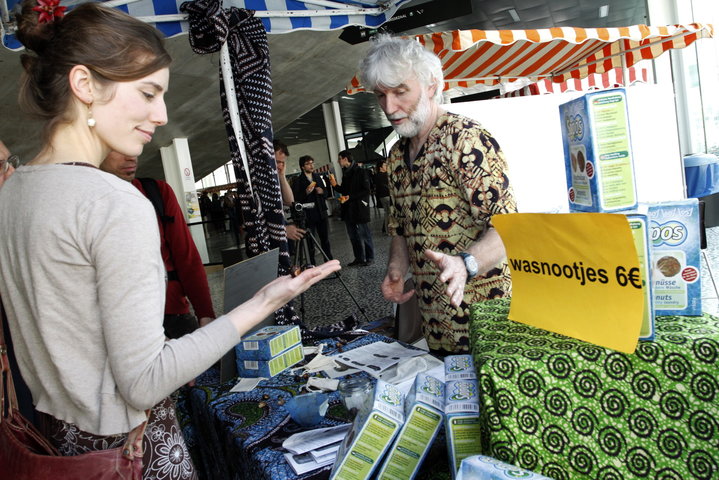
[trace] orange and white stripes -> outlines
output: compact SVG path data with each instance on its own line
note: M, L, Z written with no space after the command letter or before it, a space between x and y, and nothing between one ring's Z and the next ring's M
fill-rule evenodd
M556 83L611 71L616 68L631 67L641 60L654 58L671 49L684 48L700 38L713 37L713 26L701 24L688 24L657 27L638 25L628 27L587 29L570 27L528 30L501 30L497 31L467 30L419 35L414 38L441 58L445 80L445 89L483 84L490 86L505 82L512 82L520 78L528 78L538 81L544 78L550 78ZM348 93L354 93L363 89L355 76L347 87Z

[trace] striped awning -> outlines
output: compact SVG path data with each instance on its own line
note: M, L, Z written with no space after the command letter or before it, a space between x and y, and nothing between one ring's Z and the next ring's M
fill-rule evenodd
M492 86L527 78L537 81L546 78L558 83L573 79L580 79L592 74L599 74L621 67L630 67L642 60L655 58L670 49L684 48L700 38L709 38L713 36L713 26L701 24L688 24L655 27L643 25L618 28L585 29L568 27L530 30L501 30L497 31L467 30L419 35L414 38L441 58L445 80L445 89L470 87L476 85ZM348 87L348 94L363 90L356 76Z
M569 92L580 92L626 86L629 86L635 83L648 83L650 76L647 68L639 68L635 66L625 69L619 68L615 68L600 74L598 73L592 74L580 79L573 78L560 83L552 82L550 78L546 78L516 90L509 91L494 98L504 98L547 94Z
M255 10L257 17L261 18L268 33L286 33L297 29L328 30L338 29L350 25L358 25L377 28L391 18L399 7L410 0L224 0L223 4L225 8L234 7ZM179 6L187 0L107 0L106 3L126 12L133 16L153 24L169 37L187 32L188 27L184 14L180 13ZM17 51L23 47L14 37L14 25L9 13L20 0L0 0L0 31L5 47ZM61 5L70 7L89 0L62 0Z

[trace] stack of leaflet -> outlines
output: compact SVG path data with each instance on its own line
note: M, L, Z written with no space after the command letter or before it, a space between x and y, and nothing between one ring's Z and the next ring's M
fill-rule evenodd
M295 325L278 326L265 327L245 338L235 348L237 363L237 372L240 377L273 377L304 359L299 327Z
M334 463L341 444L352 424L345 424L340 426L312 430L298 433L288 438L283 442L283 447L289 452L284 454L287 462L298 476Z

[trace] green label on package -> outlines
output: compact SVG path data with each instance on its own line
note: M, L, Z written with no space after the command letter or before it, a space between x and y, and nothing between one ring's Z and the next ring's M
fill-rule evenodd
M376 463L381 457L399 428L399 424L393 420L377 412L373 412L359 433L357 438L353 443L349 452L345 457L334 478L344 480L363 480L368 479Z
M604 210L627 205L632 205L636 202L634 185L628 122L624 95L618 94L609 94L605 96L598 96L592 98L590 110L594 129L595 157L598 161L596 167L599 171L599 188Z
M637 252L640 268L640 275L641 279L645 305L643 319L639 338L644 339L649 339L653 338L654 330L654 320L653 297L648 267L649 263L648 227L646 216L640 216L628 215L628 221Z
M451 464L454 473L456 474L462 460L467 457L481 453L480 434L480 423L478 414L468 416L451 416L447 419L448 439L450 444Z
M442 423L442 417L440 413L420 405L415 405L400 433L393 449L378 478L382 480L406 480L414 477L426 452L430 447L434 438Z

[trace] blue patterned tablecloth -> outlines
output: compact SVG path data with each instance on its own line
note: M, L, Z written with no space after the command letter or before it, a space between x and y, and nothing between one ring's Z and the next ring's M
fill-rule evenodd
M253 391L241 393L229 392L236 382L198 384L190 389L185 401L188 405L192 423L187 422L185 433L194 439L188 443L196 446L195 462L201 462L206 480L244 479L251 480L281 480L288 479L311 480L328 479L331 465L298 477L285 460L281 444L287 437L304 429L292 421L284 405L289 398L300 393L299 388L307 382L305 378L286 372L262 382ZM340 348L345 350L380 341L393 341L385 336L370 333L361 335L351 334L320 341L326 345L323 353L327 355L334 353ZM349 414L341 403L338 392L330 394L330 405L324 420L317 428L342 424L350 421ZM363 372L355 375L368 375Z

